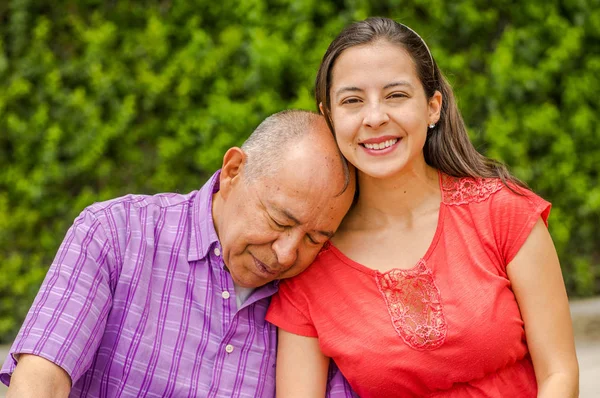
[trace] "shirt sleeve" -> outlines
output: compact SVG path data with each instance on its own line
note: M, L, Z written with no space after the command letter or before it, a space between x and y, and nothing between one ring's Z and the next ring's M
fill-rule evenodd
M309 299L305 294L315 286L315 275L310 275L310 272L306 272L294 278L281 281L279 285L279 291L273 297L266 316L266 320L282 329L295 334L308 337L318 337L318 335L310 315ZM354 392L346 379L338 368L333 360L331 359L328 374L326 393L326 398L359 398ZM312 278L312 282L311 286L306 286L305 283L309 283Z
M90 366L102 338L108 313L112 304L112 296L110 280L110 270L115 261L109 240L100 222L90 211L84 210L68 231L16 338L0 373L0 379L7 385L16 366L16 355L25 353L39 356L51 361L65 370L70 375L73 385Z
M282 280L279 285L279 291L273 296L265 319L278 327L288 332L307 337L319 337L310 316L308 302L300 287L302 274L294 278L286 280Z
M515 188L518 193L513 192L505 186L500 191L493 195L491 205L491 219L492 227L498 249L504 261L504 265L508 265L514 258L527 239L537 221L541 218L546 225L551 208L551 204L531 191L520 188Z

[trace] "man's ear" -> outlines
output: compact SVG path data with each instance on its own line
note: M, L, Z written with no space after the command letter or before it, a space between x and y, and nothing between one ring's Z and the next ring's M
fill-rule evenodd
M331 118L331 114L329 110L329 114L325 112L325 108L322 102L320 102L319 105L319 109L322 116L326 118L331 126L333 126L333 121ZM335 131L334 134L335 136Z
M228 150L224 156L220 177L220 184L219 191L224 200L228 195L234 185L240 183L242 176L245 162L247 156L241 148L237 147L233 147Z

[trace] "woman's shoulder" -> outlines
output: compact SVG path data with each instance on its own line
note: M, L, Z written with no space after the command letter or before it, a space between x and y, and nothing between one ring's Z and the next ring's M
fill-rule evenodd
M456 206L482 202L489 199L496 193L506 188L500 178L458 177L454 177L440 172L440 186L442 194L442 201L448 205L456 205Z
M341 260L333 253L331 244L328 240L319 252L315 259L308 268L299 274L291 278L283 280L287 285L300 286L304 285L314 287L326 282L330 275L337 267L340 263Z
M456 177L441 173L440 178L440 183L442 194L442 200L445 204L454 206L467 205L481 203L488 203L492 205L504 207L524 203L535 204L546 201L529 189L517 185L511 182L505 182L498 178L466 177Z

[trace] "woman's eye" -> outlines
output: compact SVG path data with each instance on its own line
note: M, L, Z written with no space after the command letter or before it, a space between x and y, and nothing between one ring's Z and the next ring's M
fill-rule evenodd
M398 92L396 93L390 93L392 94L388 95L388 98L394 99L399 98L403 98L407 97L407 95L403 93Z
M360 99L356 98L349 98L345 99L340 103L345 104L355 104L360 102Z

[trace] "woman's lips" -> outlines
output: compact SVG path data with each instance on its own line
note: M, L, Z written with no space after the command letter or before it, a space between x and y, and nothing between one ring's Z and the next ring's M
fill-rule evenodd
M378 140L369 140L364 142L360 144L364 151L371 155L385 155L395 150L400 142L401 142L403 138L395 137L394 138L390 138Z

